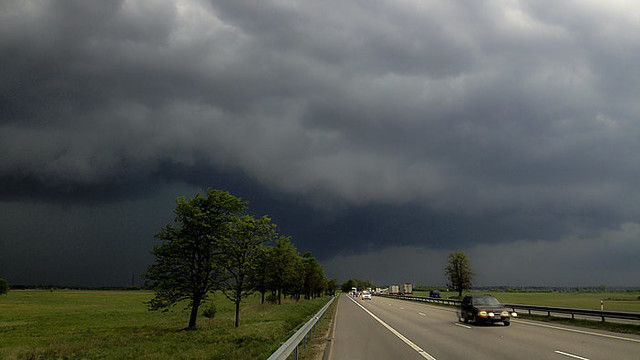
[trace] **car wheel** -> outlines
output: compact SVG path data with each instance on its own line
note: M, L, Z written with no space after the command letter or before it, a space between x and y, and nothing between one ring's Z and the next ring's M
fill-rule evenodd
M464 312L462 315L462 318L464 323L468 323L469 321L469 320Z
M504 326L509 326L510 325L510 321L504 321Z

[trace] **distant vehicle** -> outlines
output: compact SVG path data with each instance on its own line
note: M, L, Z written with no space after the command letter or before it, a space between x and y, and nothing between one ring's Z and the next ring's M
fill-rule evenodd
M392 295L396 295L400 293L399 286L397 285L393 285L389 286L389 294Z
M503 322L505 326L509 326L511 317L516 317L518 313L512 312L512 313L494 297L490 295L466 295L462 301L461 306L461 318L465 323L471 321L475 323L479 323L486 322L490 323L499 322Z
M361 295L362 300L366 300L365 299L371 300L371 293L367 291L363 291L365 292L362 292L362 297Z
M441 295L439 291L437 290L430 290L429 295L429 297L434 298L441 298Z
M352 287L351 291L351 295L355 297L357 293L357 289L356 287Z
M402 293L405 294L412 294L413 292L413 290L412 283L404 283L402 289Z

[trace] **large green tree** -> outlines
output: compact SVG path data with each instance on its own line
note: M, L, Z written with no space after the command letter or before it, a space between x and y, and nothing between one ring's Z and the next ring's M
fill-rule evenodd
M240 306L242 299L253 293L254 289L249 279L255 278L255 273L259 270L261 250L264 244L270 242L275 234L275 225L270 224L270 219L265 216L257 220L251 216L246 215L237 219L229 224L228 236L224 237L220 243L220 250L224 255L221 259L226 273L222 285L224 295L235 304L235 327L239 327L239 318Z
M302 283L303 279L301 273L302 263L296 248L291 242L289 237L280 236L276 242L275 246L269 248L268 253L267 273L268 283L268 288L276 292L278 304L281 304L282 295L285 293L294 294L297 290L302 288Z
M337 288L337 279L331 279L327 281L327 285L326 294L331 296L335 295Z
M261 294L261 303L264 304L265 298L265 294L268 288L269 284L269 273L268 275L270 247L261 247L255 260L255 271L250 274L249 280L253 288Z
M305 299L310 299L321 296L323 291L326 289L328 281L325 276L322 267L312 255L311 252L307 252L302 256L302 260L304 268L304 293Z
M7 294L9 291L9 287L10 289L9 283L4 279L0 279L0 295L3 294Z
M246 203L224 191L208 189L206 196L199 194L189 200L183 197L177 199L174 224L167 224L155 237L163 242L158 246L154 246L150 252L155 256L155 263L150 265L145 275L147 282L155 291L155 296L149 303L149 310L167 309L184 300L188 300L191 311L188 328L195 329L198 308L207 298L207 294L219 286L224 270L221 266L221 242L230 236L231 224L246 210Z
M448 263L445 268L445 273L449 282L448 286L452 288L456 291L458 291L458 297L461 297L464 290L472 288L472 279L475 274L472 271L468 256L462 251L458 251L449 253Z

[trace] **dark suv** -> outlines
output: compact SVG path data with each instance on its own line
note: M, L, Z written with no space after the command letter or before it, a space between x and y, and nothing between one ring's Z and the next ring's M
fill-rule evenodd
M464 297L461 306L461 314L460 318L465 322L472 321L475 323L486 322L490 323L497 322L503 322L505 326L509 326L511 317L515 317L518 315L514 312L511 312L494 297L489 295L469 295Z

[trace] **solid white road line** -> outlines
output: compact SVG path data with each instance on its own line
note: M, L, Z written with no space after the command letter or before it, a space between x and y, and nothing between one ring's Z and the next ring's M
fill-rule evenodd
M390 331L408 345L425 358L429 360L436 360L435 358L411 341L405 337L400 333L387 324L367 309L357 302L351 298L352 301L366 312L382 325Z
M333 357L333 349L335 341L335 335L337 319L339 308L337 300L336 301L335 310L333 316L331 327L332 327L331 332L332 336L328 345L329 346L327 359L332 359Z
M457 323L454 323L454 325L469 329L473 328L472 327L465 325Z
M424 316L426 316L426 314L421 312L419 312L419 315Z
M590 359L579 356L564 352L556 350L555 353L556 353L573 358L581 360L588 360Z

